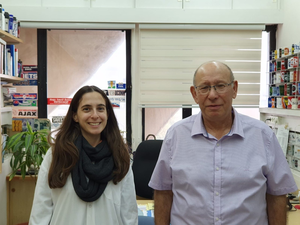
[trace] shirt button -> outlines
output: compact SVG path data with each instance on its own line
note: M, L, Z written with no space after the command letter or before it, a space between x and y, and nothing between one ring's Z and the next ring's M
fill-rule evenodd
M218 147L220 144L217 144Z
M219 167L216 167L216 170L219 171Z
M216 196L219 196L219 192L215 192Z
M214 219L217 221L220 219L217 217Z

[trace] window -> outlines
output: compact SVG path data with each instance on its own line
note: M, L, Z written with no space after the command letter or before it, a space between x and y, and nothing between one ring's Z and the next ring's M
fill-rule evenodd
M197 29L197 26L191 29L182 29L182 26L172 29L172 26L168 26L169 29L155 29L151 26L141 25L140 30L140 48L139 75L138 79L139 85L139 91L138 106L145 109L145 124L144 131L145 137L150 133L161 133L163 138L166 129L175 122L181 119L181 107L184 105L191 105L192 109L192 114L198 113L200 109L195 103L190 92L190 88L195 70L203 63L210 60L217 60L225 63L232 69L236 79L239 83L238 97L233 101L233 105L239 112L253 117L259 119L259 114L261 67L261 47L263 26L255 27L245 25L242 29L233 27L230 29L227 27L223 29ZM172 114L173 111L177 113Z
M48 56L48 60L47 64L48 72L48 99L72 98L76 91L81 87L87 85L95 85L104 90L108 90L108 81L113 80L117 83L126 83L126 57L125 32L113 30L52 30L47 32ZM67 101L61 104L56 104L52 101L48 101L48 117L50 121L61 116L65 116L69 106ZM119 125L120 131L126 131L126 105L125 101L120 101L118 107L114 109ZM51 128L56 129L61 124L53 122ZM126 133L124 132L124 138Z

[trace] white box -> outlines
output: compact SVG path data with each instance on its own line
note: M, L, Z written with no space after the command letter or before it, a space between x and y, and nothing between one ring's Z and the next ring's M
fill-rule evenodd
M295 145L296 145L300 146L300 135L298 132L296 135Z
M289 144L292 145L296 144L297 133L293 132L289 132Z
M287 155L292 156L294 155L294 145L290 145L290 143L287 147Z
M296 145L294 145L294 157L296 157L300 159L300 146Z

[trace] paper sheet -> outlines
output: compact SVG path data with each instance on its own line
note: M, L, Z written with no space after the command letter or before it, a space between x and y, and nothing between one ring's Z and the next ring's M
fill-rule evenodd
M276 135L276 136L283 151L284 155L288 154L287 153L287 149L289 133L288 127L287 129L284 125L280 125L279 127L278 125L278 129Z

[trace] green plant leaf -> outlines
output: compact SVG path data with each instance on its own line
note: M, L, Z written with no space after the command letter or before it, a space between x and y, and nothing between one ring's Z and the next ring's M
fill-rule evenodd
M16 174L17 171L15 171L11 173L9 179L10 182Z
M23 152L18 152L12 156L11 161L13 161L13 165L12 167L13 169L17 168L18 170L18 168L22 162L24 158L25 152L21 151Z
M21 169L21 173L23 180L25 178L26 174L26 166L25 161L23 164L22 162Z
M32 134L26 134L25 141L25 146L26 152L31 144L32 146L33 138L34 140L34 135Z
M43 160L42 156L40 155L36 155L36 160L38 168L41 164Z
M21 139L25 132L20 132L22 133L18 133L14 135L11 137L9 137L5 147L6 148L4 149L11 150L12 146L16 145L17 142Z
M38 144L39 148L43 148L47 150L48 148L49 150L50 146L48 142L39 142Z
M24 147L24 141L20 140L15 144L15 147L14 145L12 151L13 153L17 152L22 151L22 150Z
M33 134L32 128L29 123L28 121L26 125L27 127L27 131L31 134Z
M36 144L34 144L30 146L29 149L29 153L32 158L35 154L38 148L38 145Z

